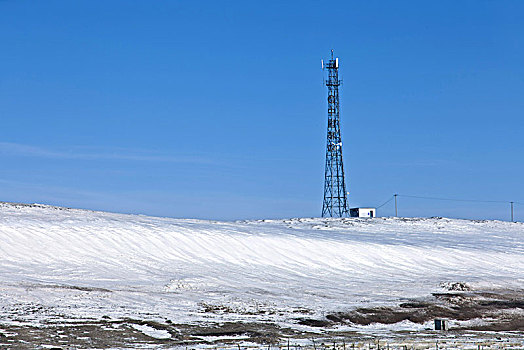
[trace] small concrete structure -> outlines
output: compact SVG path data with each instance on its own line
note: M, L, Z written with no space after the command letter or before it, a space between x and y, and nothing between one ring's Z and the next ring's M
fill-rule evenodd
M447 331L449 328L448 320L444 319L435 319L434 322L435 326L435 330Z
M376 217L376 208L350 208L350 215L351 217L370 218Z

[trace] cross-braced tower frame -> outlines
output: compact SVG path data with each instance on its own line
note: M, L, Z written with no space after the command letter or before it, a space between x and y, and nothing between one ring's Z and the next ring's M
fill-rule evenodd
M327 136L326 157L325 172L324 195L322 213L322 217L343 217L349 214L342 155L342 144L340 128L339 99L339 91L340 81L338 76L339 60L333 56L333 50L331 50L331 58L325 64L322 60L322 68L328 70L328 76L326 81L326 85L328 89L328 115Z

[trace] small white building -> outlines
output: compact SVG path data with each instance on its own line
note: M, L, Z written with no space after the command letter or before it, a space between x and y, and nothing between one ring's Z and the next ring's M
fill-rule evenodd
M350 216L352 217L371 218L376 217L376 208L350 208Z

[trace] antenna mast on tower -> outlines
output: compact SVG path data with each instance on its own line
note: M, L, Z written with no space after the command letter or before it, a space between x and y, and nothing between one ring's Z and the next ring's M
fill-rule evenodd
M339 59L333 57L333 50L331 50L331 58L325 64L322 59L322 68L328 70L328 77L326 81L326 85L328 89L328 116L327 135L326 158L325 172L324 195L322 213L322 217L341 217L349 215L347 196L342 156L342 144L340 128L339 101L339 93L338 89L340 82L338 75Z

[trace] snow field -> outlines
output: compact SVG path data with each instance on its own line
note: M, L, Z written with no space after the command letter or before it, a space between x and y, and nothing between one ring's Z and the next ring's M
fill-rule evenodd
M321 317L328 312L346 310L362 306L391 304L415 298L427 298L432 292L439 291L443 282L465 282L476 288L506 288L522 289L524 285L524 224L495 221L474 221L436 218L426 219L379 218L371 219L303 219L232 222L159 218L68 209L37 205L33 206L2 204L0 208L0 316L7 322L27 322L39 324L50 317L67 318L133 317L167 319L177 323L241 321L262 321L297 327L296 319L302 317ZM16 304L25 310L33 306L42 306L47 312L12 312Z

